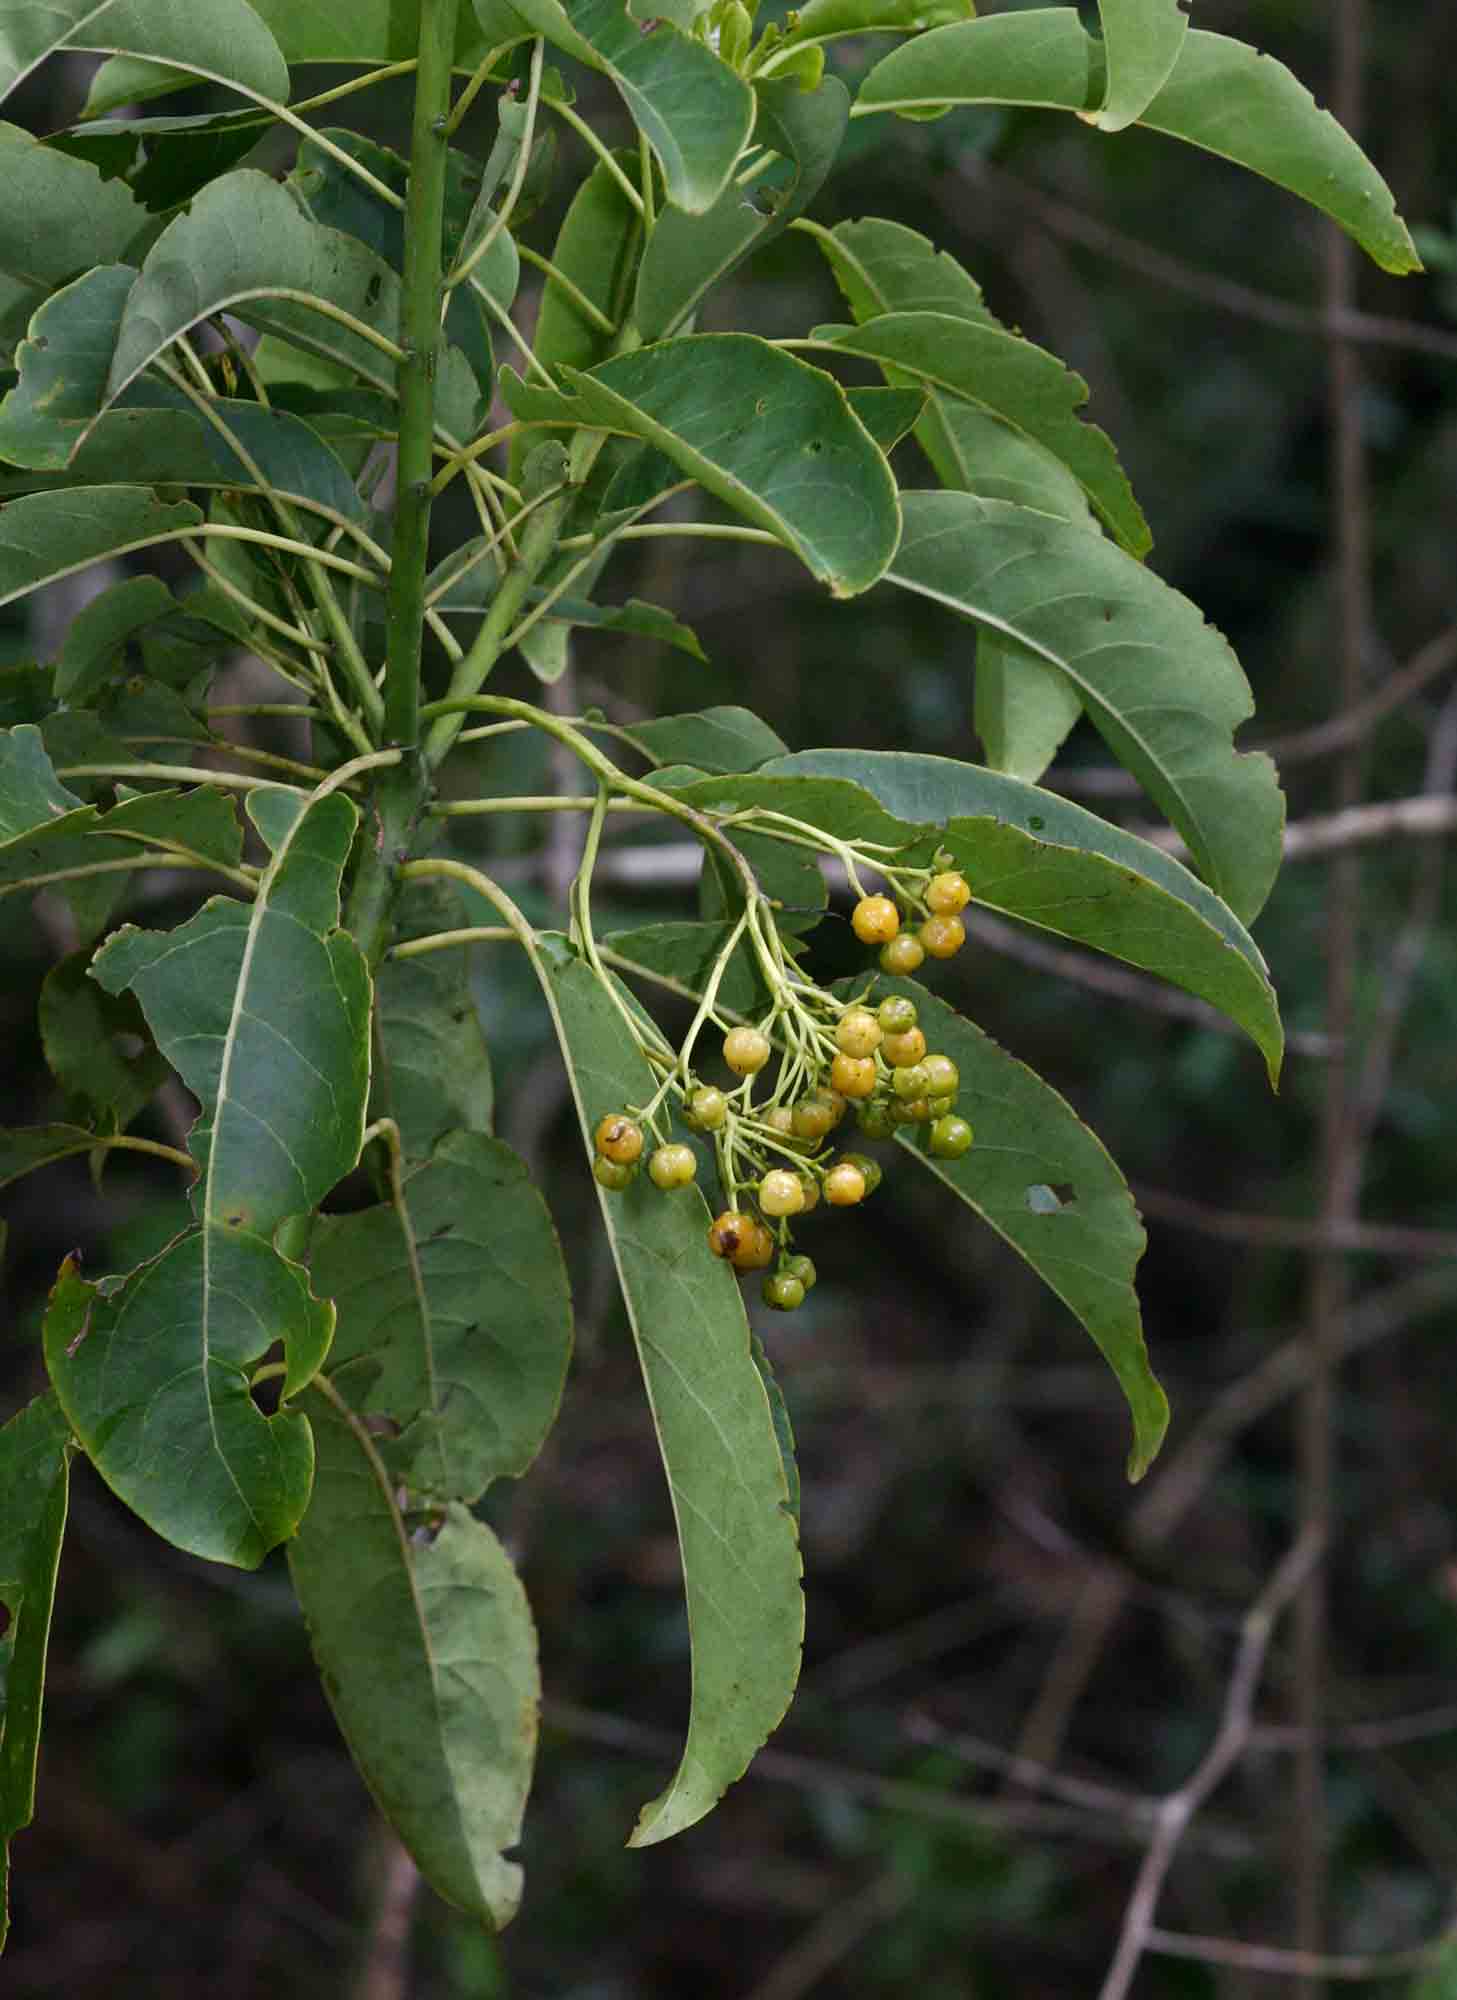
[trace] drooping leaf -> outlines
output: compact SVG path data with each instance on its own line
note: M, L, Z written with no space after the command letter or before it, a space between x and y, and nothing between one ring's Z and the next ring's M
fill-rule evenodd
M950 1056L962 1075L959 1107L974 1128L975 1142L958 1161L931 1155L922 1138L898 1140L1013 1246L1082 1323L1110 1364L1128 1403L1135 1434L1127 1469L1131 1479L1141 1478L1157 1452L1168 1421L1168 1402L1150 1369L1133 1279L1146 1239L1123 1176L1100 1143L1057 1092L947 1005L911 980L884 980L882 990L910 995L930 1046Z
M405 1175L403 1216L390 1204L319 1221L311 1241L311 1273L317 1292L332 1298L340 1317L329 1359L330 1380L357 1413L390 1422L376 1444L392 1478L434 1499L473 1502L499 1477L519 1477L535 1457L557 1414L571 1350L572 1320L566 1271L548 1210L517 1155L501 1141L457 1130Z
M850 407L882 452L888 455L896 445L915 428L922 416L927 399L923 390L883 386L850 386L846 392Z
M1233 751L1232 734L1254 706L1241 668L1227 644L1189 601L1108 542L1046 515L956 492L904 495L905 532L889 576L892 581L1008 637L1069 677L1090 720L1183 836L1202 873L1242 921L1250 921L1263 905L1281 860L1284 801L1268 757Z
M59 47L129 53L187 70L186 82L205 77L278 102L288 97L287 63L261 17L269 7L255 8L243 0L211 0L201 9L183 0L47 0L45 5L11 4L0 17L0 99L6 96L49 54Z
M888 466L832 378L752 335L684 336L613 358L586 374L564 369L574 394L558 394L526 385L508 368L502 370L503 392L514 413L523 420L595 425L651 443L689 476L743 517L775 534L837 596L854 595L883 574L896 546L899 524L894 483Z
M940 313L895 311L866 321L858 327L820 327L813 337L838 351L863 355L883 364L896 382L910 379L973 404L1049 452L1071 470L1106 525L1125 548L1140 556L1152 545L1147 525L1106 434L1076 414L1088 395L1087 384L1052 355L1004 329Z
M610 77L662 166L669 201L693 214L702 214L719 198L754 125L754 96L748 85L704 43L684 34L661 17L639 20L621 0L513 0L514 10L554 46Z
M273 851L252 906L216 898L171 934L123 927L97 955L92 974L109 992L134 991L161 1050L203 1105L188 1142L202 1170L194 1198L200 1221L113 1292L63 1272L46 1321L46 1359L66 1413L103 1477L155 1530L195 1553L249 1567L295 1528L307 1500L313 1461L308 1425L287 1405L266 1419L248 1392L250 1368L280 1339L285 1347L287 1396L305 1387L326 1355L334 1311L311 1295L306 1272L273 1249L273 1235L286 1217L309 1213L358 1158L368 1089L369 977L358 947L338 926L340 876L356 829L356 810L340 792L301 811L291 795L263 793L249 805Z
M1103 104L1090 121L1106 131L1119 131L1139 119L1166 83L1177 62L1189 25L1183 0L1098 0L1108 84Z
M1124 960L1201 996L1245 1029L1265 1056L1273 1080L1278 1074L1283 1044L1279 1016L1262 955L1230 910L1184 867L1160 849L1108 823L1069 800L1007 776L937 756L830 749L797 753L764 766L759 776L819 776L853 780L901 818L934 823L971 887L974 903Z
M1083 713L1077 689L1057 669L985 629L977 635L973 717L987 764L993 769L1034 784L1042 776Z
M32 1819L48 1643L56 1579L67 1514L69 1461L72 1448L70 1429L52 1395L39 1396L0 1430L0 1600L9 1615L6 1630L0 1637L0 1948L4 1945L9 1919L8 1876L10 1839Z
M37 829L47 829L82 805L80 800L58 781L38 726L25 723L0 734L0 837L7 845Z
M1343 228L1382 268L1401 275L1421 267L1387 185L1355 142L1282 64L1243 43L1201 30L1188 30L1169 78L1136 122L1204 148L1251 170L1309 202ZM1085 32L1074 8L1058 7L1007 13L934 30L894 50L870 71L861 88L855 110L915 113L955 104L1014 104L1070 110L1095 117L1105 102L1104 46Z
M667 1197L637 1181L620 1195L603 1195L602 1210L640 1358L677 1520L692 1643L693 1706L682 1763L664 1793L643 1808L630 1844L642 1846L667 1838L701 1818L743 1770L787 1708L798 1672L803 1617L796 1526L770 1399L754 1360L743 1305L731 1272L706 1246L706 1204L693 1187ZM560 946L547 945L542 969L586 1142L602 1114L651 1095L653 1074L630 1038L611 996L586 964Z
M152 225L148 214L122 183L103 179L95 168L43 143L19 127L0 122L0 173L7 196L0 206L0 270L32 286L56 288L95 266L127 261Z
M638 278L634 319L644 339L651 342L680 330L708 289L753 251L763 247L805 209L823 184L839 149L849 117L849 96L839 79L828 78L812 93L772 78L755 83L758 111L754 137L790 163L789 181L756 200L749 191L730 185L706 213L692 214L669 206L658 219L647 244Z
M145 487L116 486L65 489L13 499L0 514L0 603L6 603L60 577L74 573L105 556L115 556L191 533L202 521L200 509L188 502L164 503Z
M50 137L47 143L56 150L99 167L108 180L128 188L145 209L153 213L174 210L212 180L240 164L274 125L268 113L249 109L184 117L90 118Z
M179 858L212 861L223 869L235 869L241 852L241 833L229 798L213 788L201 787L185 794L170 790L147 793L121 802L106 812L74 800L69 811L42 819L0 842L0 893L36 878L119 858L138 847L175 853ZM38 735L33 726L25 725L0 737L0 784L7 764L14 770L13 761L3 755L23 730ZM23 793L11 794L12 808L21 819L31 809L19 810Z
M535 1636L524 1591L495 1535L457 1502L408 1524L396 1509L390 1478L361 1423L313 1389L303 1398L317 1440L318 1460L313 1497L288 1551L290 1570L331 1706L369 1789L429 1883L444 1899L496 1929L508 1922L520 1899L521 1869L504 1855L517 1845L533 1760L540 1698Z
M708 773L751 771L769 759L787 754L787 747L772 728L749 710L734 706L719 706L680 715L668 715L626 725L623 733L659 765L691 764Z
M81 950L59 961L47 975L39 995L38 1022L46 1061L58 1084L78 1106L104 1130L123 1131L163 1084L169 1068L149 1039L140 1010L132 995L106 995L88 975L89 954Z
M448 1131L491 1132L494 1100L491 1062L482 1026L471 994L464 950L451 948L411 957L387 957L375 974L375 1057L370 1109L371 1119L388 1116L396 1120L407 1159L425 1159ZM460 928L465 923L455 891L443 883L413 884L396 917L395 936L399 942Z
M975 0L809 0L807 5L794 11L791 23L785 27L784 41L791 46L864 33L912 34L974 16Z

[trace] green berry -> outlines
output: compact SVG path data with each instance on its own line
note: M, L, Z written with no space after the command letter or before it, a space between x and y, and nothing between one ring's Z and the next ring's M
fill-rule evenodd
M600 1154L593 1161L593 1174L599 1185L610 1191L619 1192L625 1189L635 1177L635 1165L617 1162Z
M955 1095L959 1088L960 1080L959 1070L955 1062L944 1054L933 1053L926 1056L922 1065L927 1075L928 1090L932 1096Z
M648 1170L651 1179L660 1190L669 1191L689 1184L696 1178L697 1162L691 1147L680 1143L673 1143L657 1148L649 1160Z
M817 1280L817 1272L814 1263L808 1256L800 1254L788 1258L782 1267L783 1271L798 1280L806 1293L813 1288Z
M903 1034L914 1028L917 1022L917 1010L914 1002L904 995L891 995L881 1002L877 1011L877 1018L883 1033L890 1035Z
M889 1107L883 1098L859 1106L857 1120L861 1132L868 1140L887 1140L892 1134L892 1121Z
M713 1086L700 1086L693 1091L686 1108L686 1116L690 1125L699 1130L708 1131L716 1130L723 1125L728 1112L728 1101L724 1092Z
M925 950L914 933L902 932L881 948L878 961L882 971L891 976L903 976L913 974L923 965L926 955Z
M763 1279L762 1295L766 1304L775 1310L784 1311L795 1310L803 1304L806 1288L800 1279L786 1270L778 1272Z
M929 1142L930 1151L939 1157L954 1159L962 1157L973 1143L973 1131L969 1123L961 1117L948 1115L937 1119L930 1129Z
M930 1081L925 1063L918 1063L896 1068L892 1073L891 1082L894 1095L903 1101L928 1096Z
M946 1094L938 1096L932 1095L928 1100L931 1114L933 1118L938 1118L954 1111L956 1106L956 1094Z

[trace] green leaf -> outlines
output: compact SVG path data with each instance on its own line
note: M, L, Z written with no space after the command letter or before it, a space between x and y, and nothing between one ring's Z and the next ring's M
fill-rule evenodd
M67 467L102 406L117 330L137 274L130 265L101 265L52 294L37 311L15 355L20 379L0 404L0 457L27 468L60 470Z
M91 1129L69 1124L54 1124L43 1126L0 1129L0 1188L28 1174L65 1158L94 1151L98 1135Z
M1087 384L1052 355L1000 327L933 312L893 312L871 319L857 327L819 327L812 337L837 351L863 355L882 364L897 383L907 378L973 404L1048 451L1068 467L1111 532L1132 554L1141 555L1152 545L1148 527L1106 434L1076 414L1088 396Z
M913 34L954 21L964 20L975 15L974 0L809 0L807 5L797 10L794 25L786 27L784 38L786 45L797 46L810 41L823 41L864 33Z
M1107 88L1103 105L1089 120L1105 131L1119 131L1139 119L1166 83L1179 58L1189 24L1182 0L1098 0L1107 73Z
M201 8L180 0L46 0L43 6L12 1L0 16L0 99L7 95L49 54L58 47L130 53L188 70L187 82L203 76L276 101L287 99L290 84L285 59L261 17L269 7L254 8L242 0L210 0Z
M386 1205L319 1221L311 1240L311 1274L318 1293L331 1297L340 1316L328 1366L330 1381L358 1413L390 1421L390 1435L377 1437L377 1448L393 1479L436 1499L474 1502L498 1477L519 1477L535 1458L558 1412L571 1350L572 1324L568 1279L549 1213L519 1157L502 1141L458 1130L404 1176L404 1213Z
M755 101L749 86L705 45L661 19L636 19L622 0L513 0L514 11L556 47L612 78L636 124L658 156L670 202L697 215L709 209L723 191L754 125Z
M124 261L153 226L147 212L122 183L103 179L96 168L43 143L16 126L0 122L0 170L6 198L0 206L0 269L27 284L51 289L96 266Z
M519 1840L536 1739L539 1693L535 1638L526 1598L511 1563L490 1530L455 1503L414 1524L400 1519L386 1471L363 1426L314 1389L304 1399L317 1440L318 1464L312 1501L288 1553L291 1574L331 1706L370 1791L433 1888L449 1902L497 1929L511 1919L520 1897L521 1868L503 1857Z
M975 1131L975 1144L958 1160L940 1159L902 1135L897 1143L920 1160L1015 1249L1086 1328L1114 1372L1133 1418L1134 1440L1128 1463L1129 1479L1141 1479L1159 1449L1168 1421L1168 1401L1150 1369L1133 1278L1146 1241L1129 1189L1106 1150L1058 1093L950 1007L911 980L889 979L882 989L911 996L930 1046L949 1055L961 1073L961 1104Z
M440 1138L457 1128L477 1134L491 1131L494 1099L491 1064L483 1029L471 995L466 954L461 948L450 948L408 958L387 957L375 973L375 1058L370 1105L371 1120L388 1115L399 1125L403 1149L408 1159L427 1158ZM458 896L446 883L413 884L397 915L394 936L399 942L464 926Z
M71 1433L52 1395L36 1398L0 1430L0 1600L10 1616L0 1643L0 1948L9 1929L8 1853L11 1837L31 1822L34 1809L36 1771L49 1634L61 1546L67 1517Z
M1273 1083L1279 1069L1283 1042L1278 1012L1262 955L1225 904L1170 855L1063 798L1011 777L939 757L896 752L817 750L790 755L763 768L761 776L835 777L856 782L901 818L934 823L971 886L974 903L1099 950L1163 977L1208 1001L1245 1029L1265 1056Z
M642 241L642 220L607 164L599 161L579 186L565 214L551 253L551 263L617 328L628 309ZM539 361L548 368L589 368L609 356L614 338L579 310L569 293L546 274L532 347ZM533 442L529 439L517 441L514 477L519 477L519 462ZM618 162L632 163L624 154Z
M273 32L289 63L342 63L355 68L415 59L418 53L419 8L396 0L271 0L251 0L254 7ZM470 7L462 5L458 25L454 67L469 72L505 35L484 42ZM519 29L523 40L529 32L523 24Z
M39 727L26 723L0 734L0 839L8 844L38 829L46 830L81 806L81 801L58 782Z
M629 973L637 967L695 1000L701 995L732 932L729 922L662 921L639 928L607 933L600 943L620 961L618 969ZM751 946L741 941L731 958L719 988L719 1004L730 1013L757 1018L768 1011L772 998Z
M754 88L758 107L755 141L771 148L791 165L788 183L774 187L761 208L747 191L730 185L704 214L691 214L670 206L658 217L639 271L634 319L645 341L657 340L680 329L705 293L748 255L774 238L807 206L824 183L840 147L849 117L849 96L840 80L830 77L815 91L805 92L794 82L759 81Z
M0 843L0 894L35 877L120 858L131 847L176 851L181 856L206 858L225 868L237 867L242 839L229 796L209 788L199 788L186 794L166 789L125 800L106 813L74 800L70 811L34 824ZM21 728L0 738L0 815L7 797L4 772L13 763L8 753ZM19 809L21 793L9 794L19 819L32 808Z
M144 487L116 486L66 489L11 500L0 514L0 603L6 603L60 577L74 573L105 556L118 555L194 532L204 517L192 503L163 503Z
M52 136L46 143L57 151L99 167L107 180L129 189L146 210L154 213L176 209L209 182L241 163L274 125L269 114L251 109L185 117L115 118L93 117Z
M1387 185L1354 141L1283 65L1238 41L1192 28L1185 34L1172 74L1137 121L1240 164L1302 198L1333 219L1383 268L1400 275L1421 267ZM1103 46L1085 32L1073 8L1033 9L936 29L895 50L872 69L861 87L855 111L917 112L957 104L1014 104L1071 110L1095 118L1105 102Z
M787 747L772 728L749 710L734 706L716 706L702 711L666 716L627 725L621 732L659 766L677 763L693 764L707 773L748 772L769 759L787 755Z
M1094 726L1182 834L1204 876L1243 922L1259 913L1279 866L1283 840L1283 798L1269 757L1233 751L1232 733L1253 709L1248 686L1233 652L1192 603L1111 544L1047 515L958 493L917 493L903 496L905 531L889 579L1004 635L1070 677Z
M312 141L303 140L288 184L318 224L350 234L403 277L405 224L403 210L391 205ZM519 258L511 232L502 230L468 282L452 290L444 323L445 336L465 354L479 382L488 392L494 373L491 335L476 293L482 290L505 311L513 304L519 279ZM480 167L465 154L448 148L444 203L443 256L447 270L458 253L480 181ZM347 129L324 128L323 136L403 198L408 189L408 162L394 151Z
M987 630L977 636L973 710L974 723L989 767L1034 784L1043 775L1083 711L1077 689L1055 668Z
M692 806L712 809L715 814L785 815L807 822L837 838L880 845L892 849L906 846L929 834L930 826L887 811L875 796L848 773L827 776L812 768L801 758L786 755L752 772L693 778L679 782L668 772L654 780ZM729 828L737 844L740 827Z
M877 386L857 387L851 386L846 391L850 407L882 452L888 455L896 444L913 430L921 419L927 400L922 390Z
M333 1312L310 1295L306 1272L279 1256L264 1239L241 1231L190 1229L122 1281L89 1284L68 1258L50 1296L44 1331L47 1368L68 1420L102 1478L152 1529L177 1546L207 1559L254 1569L271 1548L294 1532L309 1497L314 1449L307 1423L294 1408L265 1417L249 1393L251 1370L281 1337L291 1373L310 1378L329 1343Z
M97 955L92 974L108 993L130 988L140 1001L159 1047L203 1106L189 1142L202 1170L195 1196L200 1222L112 1292L64 1273L47 1320L47 1364L68 1416L102 1476L156 1531L195 1553L250 1567L295 1527L308 1497L313 1454L306 1422L286 1408L266 1419L249 1396L249 1369L281 1338L287 1365L285 1394L304 1388L321 1364L333 1330L333 1309L311 1296L306 1272L271 1247L284 1219L310 1212L359 1157L368 1085L369 978L362 955L338 925L339 882L358 818L351 801L335 792L300 813L291 795L264 793L249 808L274 851L252 906L216 898L171 934L123 927Z
M682 1762L666 1790L643 1809L630 1843L638 1847L666 1839L704 1816L783 1717L797 1678L803 1621L798 1542L787 1477L765 1383L755 1364L743 1305L732 1272L707 1249L707 1207L695 1188L665 1197L640 1179L621 1194L601 1194L601 1204L657 1430L678 1526L692 1643L693 1704ZM653 1078L608 990L588 966L557 945L542 970L587 1145L601 1115L652 1095Z
M139 631L179 609L168 587L154 576L137 576L117 583L83 606L68 627L56 667L55 690L57 697L72 703L84 701L108 679L124 646Z
M80 950L57 962L42 984L37 1020L47 1063L59 1086L104 1130L123 1131L152 1098L169 1074L168 1066L150 1041L139 1006L131 995L106 995L88 975L89 953Z
M883 575L896 546L900 526L894 483L887 463L849 407L843 389L830 377L752 335L686 336L615 357L586 374L564 369L575 394L561 395L527 386L508 368L502 370L503 393L514 414L524 420L593 425L647 441L738 514L777 536L837 596L854 595Z

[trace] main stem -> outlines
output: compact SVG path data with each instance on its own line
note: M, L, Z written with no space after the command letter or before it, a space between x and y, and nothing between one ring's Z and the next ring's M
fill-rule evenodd
M442 340L442 253L452 61L460 0L420 0L420 26L405 233L401 326L402 356L397 373L399 419L396 504L387 608L387 648L382 729L386 744L406 752L399 766L383 774L376 791L348 913L349 926L372 964L382 956L397 890L397 867L406 858L426 779L419 756L420 674L430 519L436 371Z

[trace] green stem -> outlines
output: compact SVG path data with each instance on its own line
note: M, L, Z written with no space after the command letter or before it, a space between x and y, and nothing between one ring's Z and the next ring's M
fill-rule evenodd
M392 960L421 956L435 951L487 942L520 942L517 933L510 926L474 926L438 933L397 943L390 947L386 956Z
M610 338L616 334L617 328L613 321L564 273L550 259L519 241L517 247L520 258L544 273L570 300L577 313Z
M442 251L452 65L459 0L421 0L419 36L401 302L401 331L404 354L397 371L399 414L397 493L387 611L388 634L383 726L387 742L413 749L419 736L419 683L431 501L435 376L441 348Z
M535 578L556 547L558 527L572 496L567 488L533 514L522 535L518 562L503 576L473 644L456 667L445 701L430 704L420 714L432 722L425 741L425 760L431 769L437 767L459 734L462 720L503 650L506 638ZM533 720L544 713L519 703L507 712Z

